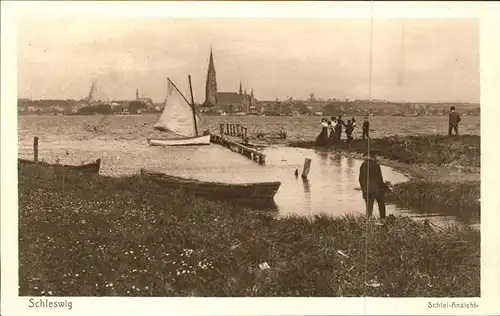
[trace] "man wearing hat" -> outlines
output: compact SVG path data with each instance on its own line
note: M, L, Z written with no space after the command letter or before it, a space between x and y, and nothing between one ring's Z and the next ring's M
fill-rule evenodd
M376 155L380 152L375 149L370 149L370 151L366 153L364 161L360 168L359 181L366 205L367 217L372 217L374 202L376 200L379 208L380 218L384 219L386 215L385 200L385 195L386 185L383 179L381 168L376 159Z
M460 135L459 134L458 129L458 124L460 123L461 119L460 115L455 111L455 106L451 106L450 109L449 117L449 121L448 136L452 136L452 131L455 131L456 136Z

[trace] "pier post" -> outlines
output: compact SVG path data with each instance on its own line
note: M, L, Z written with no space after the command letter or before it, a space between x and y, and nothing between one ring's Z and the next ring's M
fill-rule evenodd
M39 139L36 135L34 138L34 145L33 143L34 149L34 161L37 162L38 162L38 143Z
M224 124L220 124L220 132L221 138L224 134Z
M226 134L229 135L230 134L229 131L229 125L230 124L226 123Z
M245 127L244 134L244 138L246 141L247 137L247 127Z
M311 160L310 158L306 158L304 162L303 172L302 173L301 177L305 179L307 176L310 170Z

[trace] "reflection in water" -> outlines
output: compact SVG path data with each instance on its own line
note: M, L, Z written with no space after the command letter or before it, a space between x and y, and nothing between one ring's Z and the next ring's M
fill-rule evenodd
M357 170L354 168L355 164L355 159L349 157L346 159L347 171L350 177L354 176L358 176L356 175L359 170Z
M309 194L310 192L310 184L308 179L306 178L304 178L302 179L304 188L304 193Z
M315 152L320 159L319 158L321 166L326 166L327 164L328 156L328 152L327 152L323 150L316 150Z
M306 178L302 178L302 180L304 191L304 200L306 204L310 204L311 200L311 196L310 185L309 180Z

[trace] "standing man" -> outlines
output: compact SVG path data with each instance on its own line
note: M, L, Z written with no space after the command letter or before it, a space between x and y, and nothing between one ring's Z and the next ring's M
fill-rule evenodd
M449 119L449 123L448 136L452 136L452 130L454 130L457 137L459 134L458 129L458 125L461 120L460 115L456 112L455 111L455 107L453 106L450 107Z
M362 139L365 140L363 139L369 138L369 122L368 117L364 117L364 121L362 127Z
M351 143L353 139L352 134L354 130L354 123L350 120L348 120L346 126L345 130L346 134L347 143L349 144Z
M345 125L344 120L343 122L342 117L340 114L337 119L337 128L338 126L337 133L337 142L340 143L342 133L342 129Z
M364 199L366 204L366 209L367 217L372 217L374 202L376 200L378 205L380 218L384 219L386 215L385 198L385 194L386 186L383 179L381 168L376 159L376 151L371 149L360 168L359 181Z

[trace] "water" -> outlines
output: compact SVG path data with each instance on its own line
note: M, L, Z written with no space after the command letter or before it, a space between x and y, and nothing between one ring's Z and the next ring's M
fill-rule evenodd
M338 154L308 149L281 147L276 146L265 148L266 164L262 166L243 156L217 145L189 147L149 147L145 138L157 135L151 128L157 116L111 116L104 119L99 116L63 116L53 117L19 116L19 157L32 159L33 136L39 136L39 158L49 162L54 162L58 159L63 164L77 164L102 158L101 175L118 176L136 174L142 167L181 176L203 180L235 183L269 181L279 180L282 184L275 198L279 214L285 216L290 214L309 215L321 212L336 215L359 213L364 213L365 207L359 188L358 174L361 161ZM447 217L440 214L418 214L405 207L389 204L387 208L388 214L408 215L417 219L428 218L438 224L455 222L454 217ZM407 180L405 176L388 167L382 166L384 180L396 183ZM267 120L269 124L254 125L269 128L273 125L288 124L298 124L296 118L257 118ZM295 177L294 173L297 168L301 172L305 158L311 158L312 162L307 182ZM226 118L216 117L205 117L205 126L218 126L219 122L225 122ZM102 130L97 132L89 131L84 128L88 124L96 124L102 121ZM312 129L308 124L312 122L305 122L300 129L304 131ZM393 123L383 128L395 127ZM373 213L378 212L376 205ZM299 135L295 140L305 136ZM243 118L247 120L256 118Z

